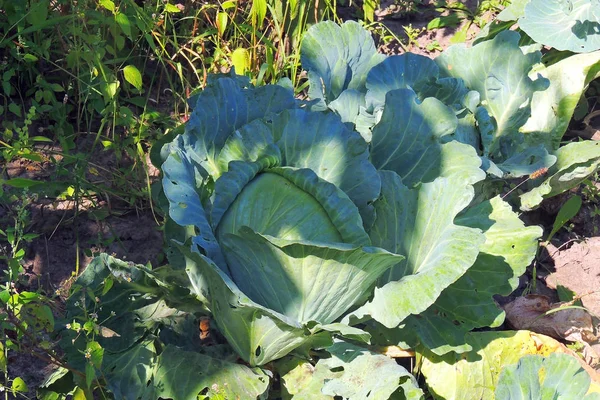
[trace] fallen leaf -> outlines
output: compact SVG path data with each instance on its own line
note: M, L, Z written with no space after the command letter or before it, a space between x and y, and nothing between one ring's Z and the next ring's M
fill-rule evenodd
M598 362L598 356L591 345L599 340L594 334L594 329L592 317L586 310L572 306L568 303L551 303L547 296L539 295L527 295L516 299L504 306L508 323L514 328L520 330L529 330L567 341L581 343L584 347L584 354L587 362L593 365Z

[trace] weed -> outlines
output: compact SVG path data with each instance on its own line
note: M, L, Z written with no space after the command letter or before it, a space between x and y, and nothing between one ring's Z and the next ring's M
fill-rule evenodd
M444 14L429 21L427 29L438 29L448 27L456 27L463 24L461 28L455 33L450 42L453 43L460 43L465 41L470 28L474 23L477 27L482 28L489 22L491 15L499 12L511 2L508 0L485 0L478 2L477 7L473 10L469 8L462 2L441 0L435 3L437 12Z
M433 40L426 45L426 50L430 52L437 51L442 51L443 49L439 43L438 44L437 40Z
M419 47L419 44L417 40L420 35L425 31L425 28L413 28L412 24L407 25L409 26L403 26L404 31L407 37L407 43L406 47L410 50L413 46Z

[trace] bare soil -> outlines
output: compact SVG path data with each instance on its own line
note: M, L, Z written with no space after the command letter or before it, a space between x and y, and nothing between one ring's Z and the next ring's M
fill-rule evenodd
M447 11L441 13L435 9L435 0L423 0L416 10L419 12L408 12L403 8L398 6L395 0L383 0L380 9L375 12L376 20L384 25L407 43L408 38L404 27L408 27L422 31L416 39L416 43L401 46L397 43L382 44L379 50L387 54L401 54L407 51L435 58L444 50L452 45L452 39L457 32L469 25L465 42L469 43L479 33L480 28L466 19L461 20L456 26L450 26L432 30L426 29L431 20L440 16L447 16L451 13ZM478 2L477 0L461 1L472 10L476 10ZM492 20L493 14L489 13L483 17L487 20ZM429 47L433 43L437 43L436 48Z

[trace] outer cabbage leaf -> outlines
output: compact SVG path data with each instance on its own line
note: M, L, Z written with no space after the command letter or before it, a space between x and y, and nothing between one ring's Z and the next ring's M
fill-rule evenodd
M504 313L493 300L493 295L509 295L518 285L518 280L536 255L539 239L544 231L538 226L526 226L512 210L509 204L497 197L467 209L455 219L455 224L481 229L485 236L485 242L480 248L480 252L474 264L466 274L444 291L434 306L451 319L466 325L467 330L484 326L497 327L503 322Z
M557 160L556 164L549 169L547 178L540 185L538 180L532 182L537 185L531 190L525 193L520 196L522 210L527 211L536 208L546 198L551 197L570 189L576 186L597 170L600 163L600 142L596 141L584 141L571 143L558 149L555 153Z
M154 343L146 341L138 344L125 352L113 354L105 353L103 362L104 366L104 376L106 380L107 387L116 398L126 400L137 400L148 392L148 383L152 378L153 366L156 361L157 355Z
M314 320L324 325L333 322L368 291L379 276L386 270L401 261L404 257L373 247L358 248L354 246L292 241L255 234L247 229L241 229L238 236L230 234L224 238L224 246L228 259L233 279L247 296L268 308L304 324Z
M457 119L453 111L435 98L427 98L423 102L419 102L415 93L410 89L399 89L386 93L386 106L380 121L373 129L371 147L371 161L378 170L389 170L394 171L401 177L404 184L411 187L420 182L430 181L441 175L442 164L448 164L447 155L443 154L441 140L445 136L454 132L457 127Z
M430 350L435 354L443 355L449 352L463 353L473 349L465 340L465 330L455 326L453 321L446 317L439 314L434 309L434 305L417 316L412 315L408 317L396 328L391 329L384 326L373 320L367 321L365 329L371 334L371 343L383 346L395 345L404 349L417 348L419 344Z
M367 75L366 86L367 90L366 101L370 109L382 107L386 105L386 94L392 90L409 88L418 93L420 87L431 81L437 80L439 73L439 68L434 61L427 57L410 53L406 53L401 55L391 56L372 68Z
M281 399L286 400L310 400L314 399L325 400L333 400L334 396L329 396L322 393L321 389L325 380L330 378L335 374L325 368L319 368L317 371L312 364L305 360L298 358L289 357L277 361L275 365L281 377L282 387Z
M367 314L388 328L395 327L409 315L421 313L434 303L444 289L461 277L473 265L485 236L479 230L453 224L454 219L473 199L474 191L471 185L484 178L485 174L479 168L480 161L472 147L453 142L445 145L454 152L462 154L466 163L452 165L452 171L432 182L422 184L413 189L408 189L395 172L382 171L382 195L375 205L377 218L370 233L373 244L395 253L406 255L406 259L380 278L379 288L375 289L373 300L353 312L353 316L361 318Z
M479 103L479 94L466 88L462 80L448 77L439 78L439 66L430 58L410 53L406 53L401 55L389 57L379 64L371 69L367 77L366 107L373 114L372 125L379 121L380 116L378 111L388 106L386 102L386 94L392 90L401 89L412 89L422 102L429 97L435 97L454 111L458 120L458 126L452 134L451 138L478 148L479 144L478 133L475 126L475 118L474 113ZM366 127L357 125L357 129L365 136L363 131ZM369 126L369 135L366 135L369 141L371 136ZM356 122L361 122L364 120L359 118ZM446 139L450 140L450 136Z
M104 351L101 371L107 387L117 399L134 400L148 396L154 389L153 368L162 348L170 343L180 346L196 349L200 348L199 331L195 316L185 310L196 313L205 312L200 304L183 285L187 283L179 276L180 272L165 268L150 269L103 254L95 258L73 285L74 294L67 302L66 323L72 323L82 317L83 309L97 313L98 317L95 340L99 342ZM61 331L61 338L69 365L84 371L88 361L84 356L87 341L86 336L70 329ZM185 333L177 331L179 326L186 326ZM187 367L198 368L203 366L191 364Z
M526 141L530 146L542 144L551 152L559 148L562 137L566 131L571 120L575 109L585 89L590 82L600 76L600 51L588 54L582 54L571 56L537 72L551 82L548 89L542 92L534 92L531 107L531 117L520 130L525 135Z
M463 79L467 87L480 92L482 102L493 120L494 131L491 140L483 140L484 148L484 155L489 155L495 157L502 156L501 160L511 156L516 149L511 149L512 141L518 143L522 140L518 131L528 119L531 113L531 102L533 94L547 86L547 81L543 79L531 80L528 75L533 66L540 62L541 54L537 52L524 55L519 46L520 37L518 33L510 31L503 31L491 40L480 43L470 48L462 44L453 46L440 55L436 60L442 71L448 75ZM490 58L490 54L496 55Z
M494 395L497 400L558 399L575 399L590 400L600 398L599 393L591 393L586 396L590 387L591 380L589 375L575 358L566 354L554 353L546 357L538 355L530 355L522 357L517 364L505 366L500 375Z
M472 332L466 334L466 342L472 346L473 350L467 353L461 354L449 353L443 356L438 356L426 350L420 355L422 358L421 371L425 377L431 395L436 399L493 400L496 386L503 367L517 362L523 356L533 354L547 355L553 352L561 351L561 344L552 338L539 334L527 331L491 331L489 332Z
M229 137L240 127L256 119L271 116L285 109L294 108L297 104L292 92L278 85L268 85L255 88L241 88L236 81L230 78L222 78L214 81L203 90L195 99L192 112L185 129L185 133L177 137L175 141L169 145L171 153L179 149L200 166L200 171L204 176L207 172L215 179L223 172L219 167L216 158Z
M506 202L497 197L467 209L455 219L455 224L481 229L484 233L486 241L480 248L480 252L475 262L460 279L444 290L434 304L423 313L407 318L395 335L384 332L394 340L410 341L409 346L413 348L417 341L434 353L440 355L453 351L459 353L472 350L464 338L465 333L475 328L500 326L504 319L504 313L493 300L493 295L508 295L518 286L518 277L524 273L537 251L537 240L542 234L542 228L535 226L526 227Z
M371 68L383 60L386 56L378 53L370 33L355 21L346 21L342 26L330 21L326 21L315 25L308 29L303 38L301 50L301 61L303 68L307 70L310 83L309 95L310 99L323 99L327 103L337 99L346 89L353 89L364 93L367 74Z
M532 0L515 0L510 3L503 11L498 14L497 19L501 21L507 22L511 21L512 22L516 21L520 18L525 14L525 6Z
M202 255L190 252L182 246L182 251L195 261L196 269L188 272L192 280L201 275L208 283L208 292L203 295L210 299L213 315L221 331L240 356L252 365L260 365L283 356L311 340L311 333L317 333L320 329L346 334L354 338L362 334L355 329L345 329L340 326L318 326L310 331L306 328L313 328L312 320L322 324L329 324L355 303L374 282L382 271L397 263L403 257L373 248L357 248L353 246L295 242L258 235L245 229L241 233L242 237L230 235L225 238L233 278L239 283L239 287L209 259Z
M194 261L188 273L192 281L201 277L207 282L202 295L210 300L210 307L219 329L237 353L252 366L260 365L275 359L280 358L309 340L310 336L305 336L305 331L299 323L281 314L257 304L240 291L233 281L214 264L209 258L180 246L180 250Z
M167 398L175 400L189 400L196 399L201 392L206 391L207 398L239 398L248 399L265 398L269 387L269 376L259 368L250 368L246 366L210 357L200 353L185 351L181 350L174 346L167 346L158 358L154 372L153 384L154 392L144 397L143 400L153 400L157 398Z
M129 349L144 337L148 329L153 329L156 324L162 324L163 314L155 312L157 309L168 310L166 316L170 317L175 310L167 305L179 306L186 305L186 311L197 312L205 311L184 286L185 282L179 272L164 268L151 270L144 266L120 260L102 253L93 259L86 269L75 282L74 289L81 291L82 287L100 294L108 284L110 289L106 293L98 296L102 302L103 309L97 312L99 321L104 321L103 326L118 334L98 340L107 353L118 353ZM94 310L94 298L79 291L80 296L72 295L67 303L67 322L72 322L71 318L81 313L81 307ZM68 335L78 336L71 331L64 331L62 340L69 344L72 338ZM131 295L132 299L123 304L123 298L129 298ZM111 310L119 312L111 316Z
M196 233L192 238L193 243L197 245L227 272L227 268L221 250L212 229L202 202L203 192L197 188L197 182L203 180L199 172L200 167L182 152L171 154L163 164L163 175L162 183L164 193L169 203L169 217L180 227L191 227ZM180 234L181 230L173 229L165 233ZM172 240L173 236L167 236L167 241ZM186 259L186 263L191 262Z
M559 50L567 50L578 53L591 52L600 49L600 3L596 0L572 0L568 1L554 0L530 0L525 7L525 14L518 20L520 28L528 34L535 41Z
M293 389L295 393L293 399L297 400L308 399L327 399L337 395L349 400L380 399L387 399L399 390L406 400L418 400L423 398L423 393L412 375L392 359L380 354L376 354L358 346L345 342L337 342L326 349L333 357L320 359L314 370L304 368L303 375L303 381ZM290 382L291 375L286 381Z
M503 162L496 165L501 171L501 177L506 178L516 178L529 175L543 168L547 168L553 165L556 161L556 156L548 153L548 151L543 144L532 144L531 146L526 148L521 152L515 154Z

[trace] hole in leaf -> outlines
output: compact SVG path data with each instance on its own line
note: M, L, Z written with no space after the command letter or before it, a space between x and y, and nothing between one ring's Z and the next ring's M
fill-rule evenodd
M344 371L344 367L342 366L338 366L340 367L335 367L329 370L332 372L342 372Z
M262 351L261 346L258 346L255 351L255 356L258 357L259 357Z

